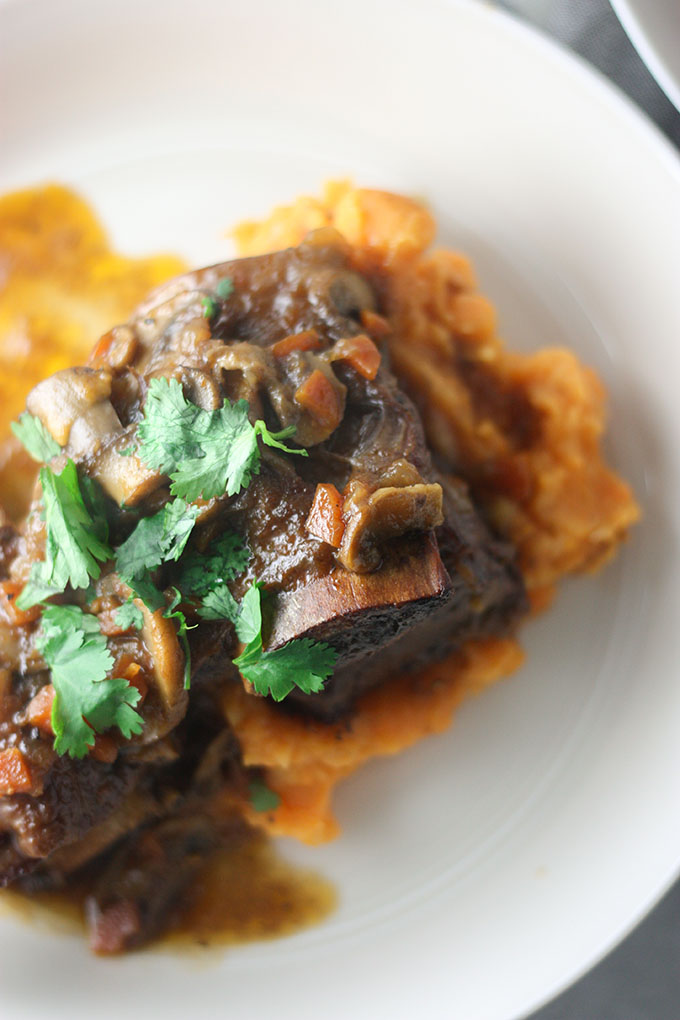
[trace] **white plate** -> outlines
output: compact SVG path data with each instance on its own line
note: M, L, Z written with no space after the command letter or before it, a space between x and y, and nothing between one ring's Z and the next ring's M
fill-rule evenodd
M651 72L676 107L680 111L680 6L676 0L610 0L630 39Z
M522 1016L575 978L629 930L676 876L680 862L680 657L678 531L680 496L679 362L680 168L672 150L629 104L579 63L517 23L476 3L281 0L123 0L105 5L86 0L18 0L0 5L2 188L58 177L91 196L123 251L179 249L199 263L224 255L223 227L339 174L429 197L440 219L442 240L468 250L478 260L484 288L498 303L504 335L520 347L567 342L600 370L612 393L611 458L637 488L646 516L616 563L602 575L567 584L552 612L526 627L527 667L463 709L452 730L393 761L377 762L349 780L336 800L345 835L317 850L285 844L286 852L331 876L341 892L340 908L323 926L284 940L238 948L206 966L156 953L111 961L93 960L77 939L49 936L0 916L0 1014L18 1020L162 1015L166 1020L211 1017L345 1020L346 1016L488 1020Z

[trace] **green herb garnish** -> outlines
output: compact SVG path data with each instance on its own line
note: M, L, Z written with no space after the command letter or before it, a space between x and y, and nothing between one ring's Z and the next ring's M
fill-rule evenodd
M203 316L210 321L216 315L218 308L216 301L211 296L204 296L201 298L201 302L203 309Z
M264 696L269 695L276 701L282 701L296 686L306 694L317 693L323 690L325 680L330 676L337 660L337 653L329 645L306 638L293 640L273 651L263 651L262 631L261 589L254 584L245 595L235 622L237 636L246 646L234 662L241 673L253 686L256 692Z
M75 464L69 459L58 475L48 467L42 468L39 475L42 488L46 528L45 561L33 564L29 580L17 600L17 607L27 609L51 595L64 591L68 584L75 588L87 588L90 578L98 578L101 571L99 563L111 559L112 551L105 539L105 522L95 521L84 500ZM91 482L84 487L91 507L96 490Z
M61 448L48 431L38 417L32 415L28 412L23 412L19 417L18 421L11 423L11 430L20 441L33 459L37 461L46 463L61 452Z
M231 296L234 291L234 284L232 279L228 277L223 277L218 283L215 289L215 292L218 298L222 300L226 300Z
M273 434L261 419L252 424L248 418L248 404L243 399L232 405L227 399L220 409L207 411L186 400L178 380L158 378L151 381L146 401L144 419L138 427L139 455L149 466L171 476L171 493L190 501L234 494L245 488L259 471L260 454L257 440L288 453L306 456L306 451L287 447L281 440L290 437L295 431L294 425Z
M186 552L181 560L177 577L177 585L186 595L204 596L216 587L232 580L247 569L249 558L249 552L242 540L236 533L228 531L212 542L207 550L203 553L193 550Z
M152 613L165 606L164 616L175 620L178 627L178 638L185 654L184 686L187 690L190 685L190 651L186 635L189 628L184 613L176 608L181 600L181 593L175 587L174 597L170 605L166 606L166 598L153 581L149 572L162 564L178 560L182 554L195 523L200 508L188 504L178 498L168 503L155 515L141 520L129 537L116 551L116 566L121 577L137 597L141 599ZM116 623L125 609L125 605L117 612ZM130 618L129 614L124 614L123 621Z
M55 737L54 746L57 753L81 759L94 744L96 735L116 725L126 739L142 731L144 721L134 709L141 693L124 679L106 677L114 662L96 618L75 606L48 606L44 610L36 644L51 671L55 691L51 719Z
M182 600L182 596L179 590L174 587L172 601L166 610L163 615L169 619L174 619L177 624L177 636L183 650L185 659L184 678L184 689L190 690L191 670L191 653L187 635L189 629L195 629L196 625L188 625L184 612L176 608Z
M177 561L182 554L195 523L199 511L198 507L188 505L183 499L176 499L166 504L157 514L141 519L128 538L116 551L116 566L121 577L125 580L143 576L146 572L170 561Z
M130 596L117 612L115 618L115 622L121 629L126 631L132 628L141 629L144 622L144 617L142 611L135 604L133 600L133 596Z
M280 805L281 801L279 794L274 791L261 780L257 779L251 779L248 784L249 798L251 804L255 811L262 812L274 811Z
M221 584L204 594L201 605L197 609L198 615L207 620L219 620L227 619L234 622L239 613L239 606L226 584Z

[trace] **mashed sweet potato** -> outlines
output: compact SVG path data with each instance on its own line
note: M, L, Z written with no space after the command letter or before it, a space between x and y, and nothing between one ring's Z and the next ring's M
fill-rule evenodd
M595 570L611 557L640 512L628 486L604 464L599 446L605 424L605 392L596 375L567 350L554 348L527 355L507 351L497 334L494 308L478 291L472 266L461 253L428 249L435 235L435 223L424 205L399 195L356 188L346 182L331 182L319 200L308 196L275 210L266 221L241 223L233 232L240 255L253 255L300 243L309 230L335 227L352 246L357 267L373 279L390 326L387 341L393 368L419 406L431 448L460 469L497 528L513 542L535 609L549 604L556 583L565 573ZM338 829L329 804L335 783L372 756L396 753L428 734L446 729L462 697L510 673L522 660L517 642L497 639L469 643L462 652L414 677L406 677L363 698L349 724L339 726L293 719L240 692L230 694L224 709L239 736L247 765L262 765L268 782L282 797L278 809L263 816L251 811L252 820L273 832L315 843L333 836Z

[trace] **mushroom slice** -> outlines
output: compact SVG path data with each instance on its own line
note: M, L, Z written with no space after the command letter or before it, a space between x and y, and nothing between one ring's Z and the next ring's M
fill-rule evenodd
M175 727L186 713L188 702L188 693L184 687L184 655L180 647L175 627L172 621L163 615L163 609L152 612L137 598L135 602L142 612L144 621L141 631L142 639L151 656L153 684L157 692L162 711L162 720L155 720L150 730L154 740L163 736Z
M123 455L124 450L134 444L134 436L131 430L114 434L111 440L100 448L88 467L88 474L97 481L112 499L120 506L134 507L165 483L166 476L145 464L135 452Z
M367 486L357 480L349 483L349 492L344 501L343 510L345 528L337 559L348 569L360 573L377 569L382 561L381 545L387 541L411 532L428 532L444 522L442 487L437 483L420 483L403 486L388 486L379 488L372 492Z
M107 371L88 368L70 368L58 372L38 384L29 394L27 400L27 407L30 413L38 417L59 445L64 446L68 443L73 424L92 407L108 400L111 393L111 375Z
M81 459L97 451L112 436L122 433L122 425L110 400L104 399L89 407L74 421L70 431L67 453L76 459Z

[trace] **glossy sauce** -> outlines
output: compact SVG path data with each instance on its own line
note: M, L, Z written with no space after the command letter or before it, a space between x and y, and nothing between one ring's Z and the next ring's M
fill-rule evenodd
M132 259L113 252L100 223L88 205L70 190L54 185L17 192L0 198L0 504L15 519L26 509L36 467L9 432L9 425L24 409L26 394L41 379L62 368L84 362L97 339L113 325L127 320L135 306L158 284L186 269L182 261L171 254ZM182 947L232 944L291 933L323 919L335 905L335 894L328 881L287 864L263 835L253 832L247 839L211 857L191 889L162 945ZM3 891L0 906L16 916L58 931L82 931L85 885L68 893L42 894L28 898L13 890Z
M150 950L173 951L205 950L288 935L320 922L336 907L336 891L330 882L315 873L295 866L285 860L265 835L252 831L244 841L212 854L180 903L163 936L151 945ZM14 889L4 889L0 895L0 912L53 933L63 933L86 937L84 917L87 882L73 885L68 892L45 892L26 896Z

